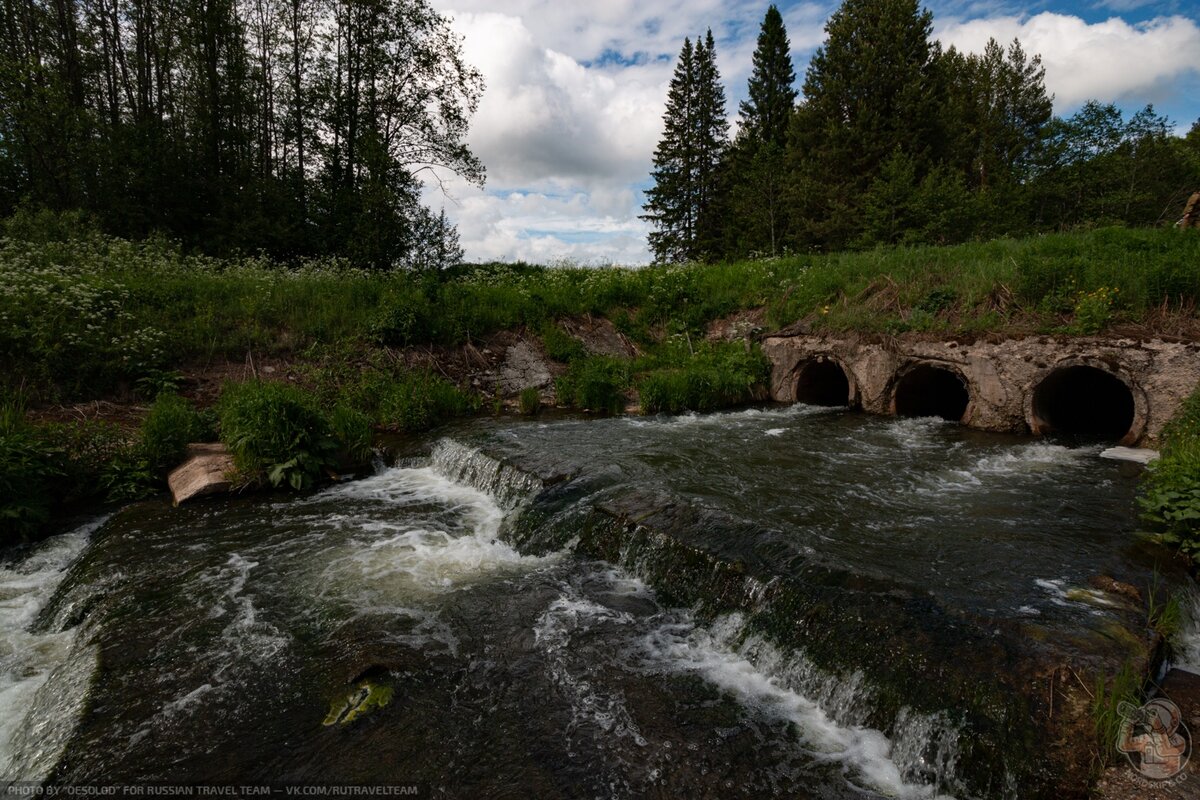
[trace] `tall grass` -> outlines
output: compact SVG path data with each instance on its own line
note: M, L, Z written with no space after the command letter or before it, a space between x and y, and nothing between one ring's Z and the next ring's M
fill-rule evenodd
M906 330L971 331L1031 327L1042 330L1097 331L1116 320L1137 320L1159 307L1192 309L1200 292L1200 231L1110 229L946 247L905 248L722 264L636 269L582 269L490 264L458 269L439 282L399 273L365 273L332 259L282 266L258 257L222 260L183 254L174 245L156 240L135 243L84 232L72 238L62 228L47 236L0 240L0 368L66 394L86 394L197 359L224 356L243 358L246 351L294 352L311 345L344 342L454 345L506 328L526 326L547 336L549 345L566 344L549 324L567 315L604 314L637 339L653 329L700 332L708 322L741 309L765 307L768 324L777 327L805 318L817 329L896 332Z
M1139 500L1143 519L1152 529L1160 541L1176 547L1200 568L1200 387L1197 387L1163 431L1160 438L1161 457L1150 465L1143 478Z

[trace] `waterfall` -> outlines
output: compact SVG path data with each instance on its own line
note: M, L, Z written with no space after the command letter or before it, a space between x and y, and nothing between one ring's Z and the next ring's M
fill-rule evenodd
M37 624L41 613L94 533L107 521L107 516L88 523L72 531L50 538L22 557L0 565L0 790L12 781L35 782L45 778L59 758L82 713L98 656L79 627L67 627L61 622L46 626Z
M432 466L439 473L455 482L470 486L489 495L505 510L513 510L531 495L542 488L542 483L536 476L513 467L477 449L448 438L443 438L435 446L432 455Z

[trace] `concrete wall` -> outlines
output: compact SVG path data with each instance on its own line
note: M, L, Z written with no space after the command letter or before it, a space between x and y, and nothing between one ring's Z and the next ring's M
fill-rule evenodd
M895 414L895 387L904 374L922 363L956 372L968 389L970 399L961 422L972 427L994 431L1046 433L1046 424L1034 413L1033 394L1039 383L1055 370L1071 366L1092 366L1116 377L1131 391L1134 409L1132 425L1119 443L1129 445L1152 444L1166 422L1200 382L1200 343L1039 336L968 343L897 338L874 341L855 336L766 336L762 345L773 366L771 392L775 401L794 402L799 371L813 359L832 359L843 368L850 384L849 403L871 413Z

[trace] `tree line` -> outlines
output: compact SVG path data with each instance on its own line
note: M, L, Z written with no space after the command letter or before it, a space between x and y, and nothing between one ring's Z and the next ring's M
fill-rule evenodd
M1172 123L1149 106L1127 118L1115 105L1090 101L1068 118L1054 116L1040 56L1027 54L1016 39L1006 47L992 39L981 54L944 50L932 37L932 15L914 0L846 0L826 24L827 41L815 52L798 93L788 37L779 9L769 6L760 29L745 101L739 105L737 133L731 141L711 30L702 42L685 41L673 75L643 217L651 223L650 246L658 262L714 260L797 251L825 251L893 244L936 244L1108 224L1153 225L1174 222L1191 192L1200 190L1200 120L1184 138L1174 135Z
M461 258L453 228L420 204L418 172L439 166L482 185L485 170L463 141L483 87L482 75L463 61L459 41L426 0L0 0L0 213L23 207L84 210L110 232L135 239L160 231L206 252L263 251L280 258L337 253L369 268Z

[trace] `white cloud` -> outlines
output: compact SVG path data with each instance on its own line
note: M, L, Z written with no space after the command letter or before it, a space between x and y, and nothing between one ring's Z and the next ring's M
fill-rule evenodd
M468 259L644 263L651 259L645 238L649 227L640 219L642 196L636 188L648 178L654 149L661 134L667 89L679 48L685 36L695 37L711 25L718 42L718 60L727 88L744 84L765 5L758 0L669 0L657 3L611 0L595 5L546 0L433 0L463 38L464 57L483 72L487 87L467 140L489 171L486 193L452 178L445 181L449 196L427 189L426 200L435 208L442 205L458 227ZM784 11L795 51L819 45L827 9L804 2ZM736 115L736 91L730 91L729 112Z
M941 25L935 35L946 45L954 45L961 50L980 52L991 36L1004 44L1018 37L1027 53L1041 54L1046 71L1046 87L1056 96L1056 108L1060 111L1076 107L1088 99L1097 99L1105 102L1131 100L1140 103L1169 95L1173 82L1200 69L1200 28L1195 21L1181 16L1163 17L1134 25L1118 18L1090 24L1078 17L1046 12L1027 18L1013 16L978 19Z
M751 68L751 56L766 3L758 0L609 0L595 5L549 0L431 0L464 38L464 56L484 73L487 87L469 134L469 144L489 169L486 192L450 178L448 198L431 188L425 198L435 208L442 205L458 226L468 259L642 263L648 261L647 225L637 218L653 152L661 132L667 88L681 42L712 26L732 118ZM1034 15L1005 13L1010 0L965 0L950 3L964 18L939 23L936 36L944 43L979 52L991 36L1005 43L1019 37L1028 53L1041 53L1058 113L1068 112L1087 99L1162 103L1180 86L1200 75L1200 25L1180 15L1132 24L1117 18L1091 24L1078 17L1046 12ZM824 24L838 0L781 3L801 84L807 57L824 39ZM1112 7L1137 3L1142 0L1097 0Z

